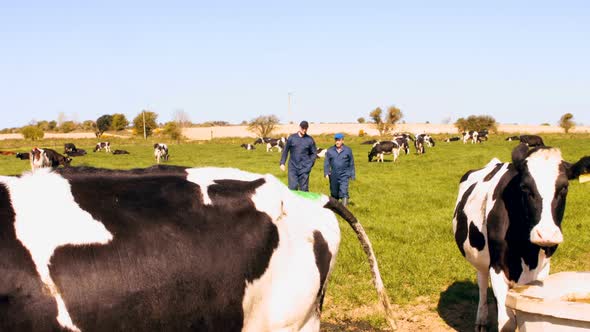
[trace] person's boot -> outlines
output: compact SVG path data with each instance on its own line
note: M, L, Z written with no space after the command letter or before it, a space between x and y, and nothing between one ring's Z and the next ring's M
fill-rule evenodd
M349 198L346 197L342 198L342 204L345 206L349 205L348 204L348 199Z

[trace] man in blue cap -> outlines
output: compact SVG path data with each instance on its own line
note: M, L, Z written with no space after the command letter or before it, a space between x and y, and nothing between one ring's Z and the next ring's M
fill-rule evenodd
M331 196L337 199L341 199L344 206L348 205L349 193L348 194L349 180L351 179L355 180L355 171L353 154L351 149L343 144L344 134L338 133L334 135L335 145L329 148L326 153L324 164L324 176L329 180Z
M292 190L309 191L309 175L317 157L316 153L317 153L315 142L311 136L307 135L307 130L309 126L308 121L301 121L298 132L291 135L288 138L280 160L280 169L285 172L285 163L288 155L290 152L288 176L288 187Z

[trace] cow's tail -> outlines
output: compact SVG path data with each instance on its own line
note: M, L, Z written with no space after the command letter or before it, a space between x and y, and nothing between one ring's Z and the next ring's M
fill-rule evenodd
M385 313L385 318L392 329L396 330L397 328L390 302L389 298L386 292L380 273L376 257L372 248L371 243L363 227L353 214L343 205L337 200L329 196L329 201L324 206L346 220L355 232L368 258L372 275L373 282L378 294L379 299L383 306Z

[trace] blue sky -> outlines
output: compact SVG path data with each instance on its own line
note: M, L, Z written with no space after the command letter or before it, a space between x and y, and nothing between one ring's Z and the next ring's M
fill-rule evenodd
M131 119L144 108L158 113L160 122L170 121L175 110L184 110L193 122L220 120L236 123L261 115L275 114L284 122L305 119L316 122L354 122L376 107L397 106L403 111L405 121L438 123L472 115L493 115L499 122L528 124L555 123L566 111L574 114L574 121L590 125L590 1L354 1L272 1L267 2L233 1L0 1L0 107L3 115L0 128L25 125L33 120L56 120L60 112L73 121L94 120L103 114L124 113ZM292 113L288 114L288 92L292 94Z

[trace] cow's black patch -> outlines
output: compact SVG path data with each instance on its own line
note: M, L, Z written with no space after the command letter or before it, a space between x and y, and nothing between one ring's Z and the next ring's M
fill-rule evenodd
M0 183L0 331L57 331L61 329L56 319L57 313L57 305L52 297L47 296L34 264L28 251L17 238L14 225L15 219L15 212L10 202L9 189ZM30 208L39 208L33 206Z
M104 225L115 237L108 245L65 246L57 249L51 260L51 275L60 289L74 323L84 331L139 330L198 331L241 331L245 315L242 306L246 284L260 278L267 268L272 254L279 244L278 230L268 215L256 210L251 198L255 189L265 183L263 179L252 181L220 180L209 186L208 192L213 204L205 206L199 185L186 180L186 168L160 165L144 169L125 171L110 171L94 169L65 170L61 172L70 183L75 201Z
M479 230L472 221L469 225L469 242L471 246L481 251L484 249L485 245L485 238L483 234Z
M316 265L318 269L320 276L320 288L318 294L318 298L320 298L320 310L323 303L323 296L325 293L325 289L326 287L325 282L327 278L330 267L330 263L332 258L332 254L329 249L328 245L321 233L318 231L313 231L314 241L314 253Z
M470 175L474 172L478 171L476 170L470 170L468 171L461 177L460 182L461 183L467 180L469 176Z
M502 167L505 164L501 163L498 163L491 172L486 175L483 180L485 182L490 181L498 172Z
M457 220L456 225L455 236L455 240L463 256L465 256L465 251L463 247L463 244L467 238L468 234L468 220L467 216L464 211L465 206L467 201L477 184L478 183L474 183L466 190L458 204L455 210L455 216Z

